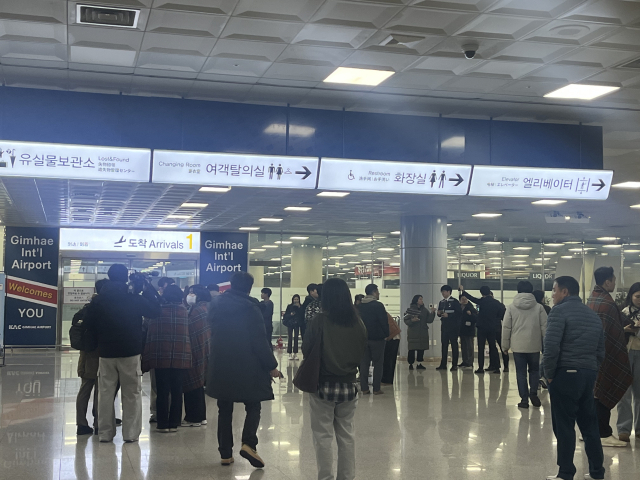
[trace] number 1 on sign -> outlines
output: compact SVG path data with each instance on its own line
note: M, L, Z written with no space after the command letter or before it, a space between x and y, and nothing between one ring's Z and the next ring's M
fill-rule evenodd
M190 234L185 237L189 240L189 249L191 250L193 247L193 234Z

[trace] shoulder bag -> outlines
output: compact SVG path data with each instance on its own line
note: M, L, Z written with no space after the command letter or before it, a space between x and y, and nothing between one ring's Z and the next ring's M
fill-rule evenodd
M319 325L319 329L318 336L312 346L310 353L303 360L293 380L294 386L304 392L317 394L320 374L323 330L324 317L318 315Z

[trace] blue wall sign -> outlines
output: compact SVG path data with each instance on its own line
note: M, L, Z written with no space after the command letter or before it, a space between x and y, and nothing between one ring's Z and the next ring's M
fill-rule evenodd
M249 236L245 233L201 232L200 265L200 281L201 285L217 284L222 292L227 289L229 280L234 273L241 271L248 272L248 260Z

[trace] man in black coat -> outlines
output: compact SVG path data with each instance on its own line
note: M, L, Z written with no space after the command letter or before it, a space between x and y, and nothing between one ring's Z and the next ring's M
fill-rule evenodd
M312 283L307 286L307 290L308 294L305 299L303 303L301 308L303 319L304 319L305 315L306 309L312 302L319 299L318 288L318 284ZM305 319L300 326L300 333L303 341L306 329L306 321Z
M458 300L452 296L452 288L448 285L441 286L441 293L444 299L439 302L437 314L441 319L441 332L442 354L441 363L436 370L443 370L447 368L447 364L449 344L451 344L452 356L452 364L451 371L456 371L458 368L458 359L459 355L458 344L462 315L462 308Z
M489 350L490 364L491 368L498 366L493 372L500 373L499 368L500 363L498 350L496 345L497 339L497 333L501 326L501 318L504 316L503 305L492 297L490 288L485 285L480 288L481 298L477 298L465 291L461 284L459 289L464 296L479 306L479 313L476 324L477 328L478 364L478 368L475 373L482 374L485 372L484 367L484 349L487 341L489 344Z
M360 366L360 379L362 394L369 394L368 380L369 368L372 362L374 367L373 380L373 392L375 395L382 394L381 386L381 382L384 360L384 352L386 343L386 339L389 335L389 326L386 309L382 303L378 301L380 296L377 285L373 284L368 284L365 289L365 296L362 301L357 307L360 316L367 329L368 339L367 347Z
M258 442L257 433L260 421L261 401L273 400L272 379L282 376L277 369L278 364L268 343L264 341L266 333L262 314L258 301L249 295L254 279L248 272L238 272L232 276L230 289L213 300L208 319L211 327L211 352L208 365L206 394L216 399L219 410L217 434L222 465L230 465L233 461L233 441L232 420L234 403L244 403L246 412L240 455L245 458L256 468L264 468L264 462L257 453L256 449Z

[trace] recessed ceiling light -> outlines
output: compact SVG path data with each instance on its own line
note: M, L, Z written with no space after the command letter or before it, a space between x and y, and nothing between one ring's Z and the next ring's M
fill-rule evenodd
M321 192L317 194L317 196L326 197L339 197L337 198L345 197L349 195L349 192L342 192L324 191L326 192Z
M393 262L395 263L391 263L388 265L393 266L400 266L400 263L397 263Z
M204 208L208 206L208 203L199 203L189 202L185 202L180 206L183 208Z
M377 249L379 251L392 251L396 250L394 248L386 247L382 247Z
M230 191L232 187L212 187L204 186L199 189L200 192L220 193L224 193Z
M303 212L309 211L313 208L311 207L307 207L293 206L289 206L291 207L287 207L283 210L290 211L305 211Z
M597 240L600 241L614 241L619 240L619 237L598 237Z
M561 247L565 245L562 243L545 243L544 246L555 247Z
M487 253L492 254L498 254L503 253L503 251L493 250L489 250L491 251L487 251Z
M342 256L347 257L357 257L357 255L355 254L345 254Z
M266 217L264 218L260 218L259 221L264 222L277 223L283 221L283 218Z
M278 246L276 245L263 245L262 248L266 248L271 249L278 248Z
M610 244L606 245L603 245L603 248L621 248L621 245L617 244Z
M561 256L562 259L572 259L573 257L572 255L569 255L565 256Z
M568 241L564 242L564 244L579 244L582 242L576 241Z
M475 248L475 246L471 245L461 245L460 248L463 249L470 249Z
M460 255L464 256L479 256L479 254L477 253L464 253Z
M371 254L374 252L368 251L361 251L360 254Z
M636 181L626 181L628 182L624 182L612 185L613 188L630 189L640 189L640 182Z
M567 202L567 200L562 200L542 199L544 200L539 200L531 202L531 204L536 205L556 205L563 204Z
M276 241L273 243L278 244L286 244L284 245L292 244L292 242L290 241Z
M289 238L292 240L306 240L310 237L306 236L293 236Z
M502 214L500 213L478 213L472 215L473 217L484 218L494 218L502 216Z
M392 235L400 235L401 233L401 231L394 231L389 233Z
M176 225L165 224L161 224L156 226L158 227L156 228L175 228L178 226Z
M514 255L510 255L511 257L518 258L526 258L530 256L526 254L516 254Z
M328 76L324 81L326 83L335 83L361 85L372 86L377 86L396 72L370 69L338 67L335 71Z
M356 240L360 242L372 242L372 238L368 237L364 237L362 238L357 238Z
M531 247L519 246L521 247L514 247L513 250L530 250L533 248Z
M611 86L592 85L570 84L566 86L546 94L543 97L548 98L575 99L586 100L591 100L596 98L618 90L621 87Z
M640 250L637 250L633 249L631 250L626 250L623 252L628 253L640 253Z
M239 230L246 231L256 231L260 229L260 227L240 227Z
M511 263L525 263L528 261L524 260L512 260Z
M480 237L484 235L483 233L464 233L463 236L476 237Z
M452 223L447 223L448 228L449 227L453 225Z
M192 217L191 215L167 215L166 219L188 219Z
M639 209L640 209L640 204L635 204L637 205L631 205L630 208Z
M263 248L262 248L252 248L251 251L256 252L263 252L267 250Z
M352 246L357 244L357 242L341 242L336 245L340 246Z

